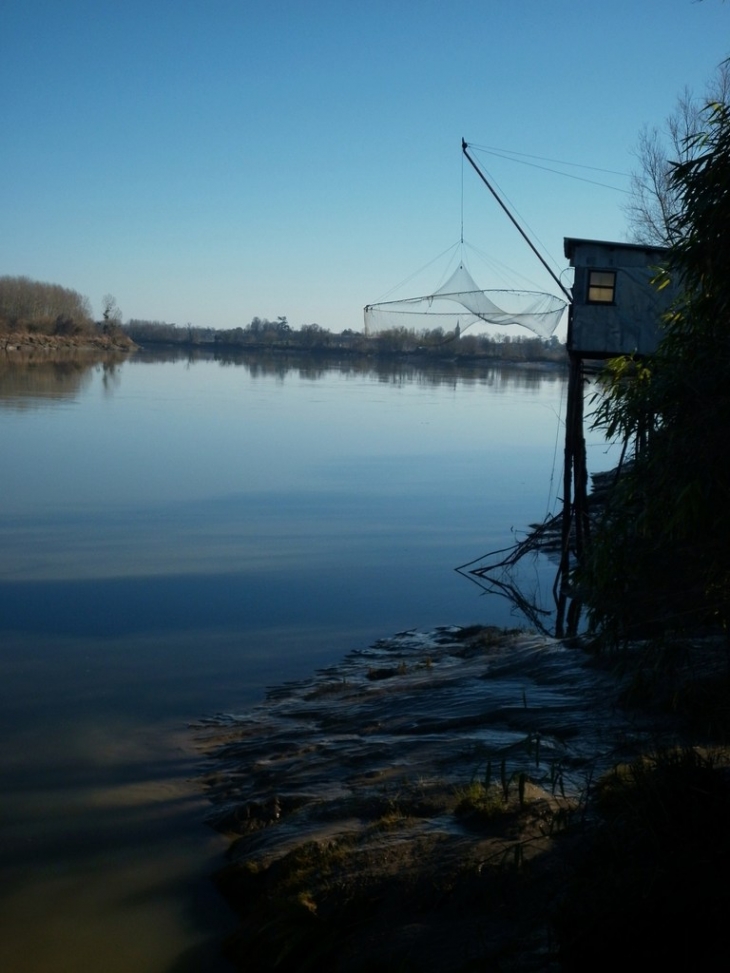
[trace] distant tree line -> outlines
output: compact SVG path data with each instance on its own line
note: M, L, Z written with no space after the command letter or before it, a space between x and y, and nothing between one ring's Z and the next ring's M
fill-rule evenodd
M123 328L136 344L145 345L160 343L184 346L201 346L223 349L301 351L367 355L409 356L414 355L433 358L494 359L513 361L565 361L565 346L555 337L545 339L535 336L468 334L459 337L440 328L418 331L402 327L389 329L371 335L347 329L339 333L329 331L317 324L305 324L297 329L292 328L284 315L273 321L255 316L247 326L224 330L170 324L165 322L131 319Z
M218 349L283 351L376 356L414 356L442 359L486 359L516 361L563 361L567 352L557 338L544 339L534 336L467 334L457 335L439 328L420 330L399 327L368 334L347 329L339 333L332 332L315 323L292 328L284 315L272 320L255 316L246 326L223 330L206 327L182 326L165 322L132 319L122 326L121 313L112 294L102 298L103 320L95 323L88 298L69 288L21 277L1 276L0 281L0 333L23 332L54 335L72 335L94 331L112 334L120 328L138 345L161 344Z
M75 291L59 285L34 281L24 276L0 276L0 330L7 332L23 331L50 334L73 334L92 329L93 323L91 307L87 298Z

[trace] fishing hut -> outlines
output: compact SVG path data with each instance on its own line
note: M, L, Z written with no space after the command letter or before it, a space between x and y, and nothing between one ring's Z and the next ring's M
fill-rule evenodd
M552 334L567 303L568 309L567 351L569 358L569 375L567 400L560 565L556 586L557 605L556 636L562 637L567 605L571 557L581 559L589 534L586 450L584 431L584 385L588 372L595 372L602 361L624 355L645 356L656 352L659 343L662 317L678 293L675 286L656 287L654 280L665 265L668 252L664 247L569 237L564 238L564 253L575 273L572 289L566 287L527 235L469 151L469 145L462 138L462 153L564 296L565 301L552 295L550 305L536 313L507 314L490 299L488 292L479 290L461 264L448 283L427 297L404 302L369 305L365 310L367 324L368 315L410 311L413 304L419 312L422 304L430 314L438 297L458 304L460 316L467 310L475 319L494 324L521 324L544 336ZM502 562L474 568L475 561L457 569L514 593L515 588L494 580L493 570L514 564L526 548L518 545L515 552ZM568 611L567 634L576 631L580 606L573 601Z
M661 319L676 295L676 289L669 286L659 290L652 282L666 261L667 249L660 247L568 237L564 239L564 252L575 272L568 318L567 346L570 367L566 419L561 571L561 591L558 609L558 627L561 628L566 601L571 549L580 558L588 537L587 469L584 430L584 386L586 374L604 360L624 355L646 356L656 351L660 335Z

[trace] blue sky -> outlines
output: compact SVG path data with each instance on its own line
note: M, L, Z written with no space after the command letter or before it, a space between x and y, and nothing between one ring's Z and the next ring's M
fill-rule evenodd
M0 272L61 284L87 295L99 316L103 294L114 294L125 316L224 328L244 325L253 317L286 315L293 326L315 322L333 330L361 329L363 304L428 292L443 281L437 257L460 239L462 211L469 268L481 286L557 290L461 155L461 137L471 144L525 154L522 163L477 150L477 159L559 272L564 267L563 236L626 239L623 208L637 136L643 124L661 124L686 84L699 94L730 50L730 5L719 0L615 0L611 3L528 0L368 0L300 0L7 0L0 12L0 98L4 133L0 153ZM586 181L545 171L546 158L595 168L566 170ZM426 277L411 278L427 264Z

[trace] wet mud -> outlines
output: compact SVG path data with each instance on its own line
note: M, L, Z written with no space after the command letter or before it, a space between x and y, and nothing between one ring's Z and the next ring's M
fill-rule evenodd
M220 714L199 724L198 737L209 758L205 784L212 804L211 825L231 838L230 864L217 876L219 886L241 917L240 931L227 945L228 956L241 968L299 970L315 959L320 968L345 971L376 969L462 970L474 961L511 962L514 969L551 969L550 931L541 917L561 866L555 843L573 816L584 812L586 791L601 772L647 747L657 731L657 722L616 706L616 677L579 649L520 631L452 627L427 633L405 632L360 651L307 680L272 689L263 704L244 714Z

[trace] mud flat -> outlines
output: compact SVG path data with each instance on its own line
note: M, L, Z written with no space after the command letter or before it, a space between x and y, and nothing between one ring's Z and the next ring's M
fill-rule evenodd
M199 738L210 758L205 784L214 808L209 823L231 838L230 862L217 877L219 887L241 917L240 929L225 948L233 963L248 970L348 970L466 970L472 962L500 964L499 969L552 969L554 951L546 910L560 884L571 821L585 813L588 785L604 770L645 750L660 731L656 716L639 716L615 705L617 679L580 650L530 634L485 628L443 628L431 633L405 632L352 655L308 680L271 690L263 704L245 714L221 714L198 725Z

